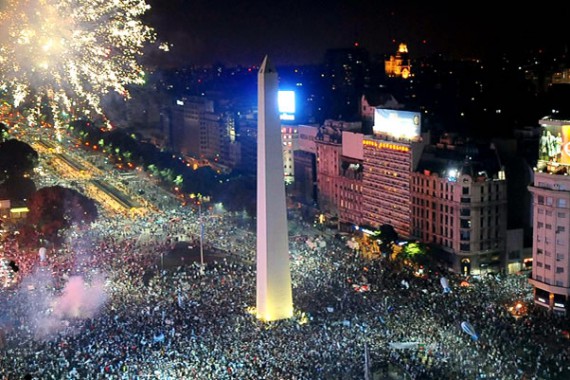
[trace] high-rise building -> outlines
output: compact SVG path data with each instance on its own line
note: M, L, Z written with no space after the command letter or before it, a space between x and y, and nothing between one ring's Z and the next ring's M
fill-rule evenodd
M168 127L169 133L169 146L175 151L180 152L184 155L207 160L214 165L229 167L236 167L239 163L239 156L234 151L238 148L231 145L236 145L236 120L233 112L217 104L214 100L197 96L190 96L178 99L170 109L170 117L165 117L165 122L169 123Z
M175 151L181 152L184 155L188 155L197 158L203 157L201 149L202 141L201 125L206 114L210 114L214 112L214 105L213 101L203 98L195 96L177 99L176 104L171 107L171 116L169 119L170 124L168 128L169 132L169 145Z
M293 309L288 240L288 232L283 164L281 128L277 101L278 81L278 74L266 55L258 72L258 111L257 208L257 291L256 298L257 318L266 321L270 321L288 318L293 315Z
M382 109L376 109L373 130L373 135L365 136L363 140L363 155L362 218L362 223L367 226L377 228L384 224L392 225L397 233L404 237L411 237L411 211L410 178L418 163L424 146L428 141L423 140L421 134L421 121L420 114L416 112Z
M290 184L294 181L295 172L294 161L294 152L296 148L298 137L298 127L294 125L282 125L282 135L283 157L283 167L285 179L285 183Z
M258 136L257 129L257 120L253 119L238 120L238 123L236 137L236 142L239 147L239 153L240 159L237 168L242 172L248 175L255 175L257 166L257 140Z
M566 313L569 305L570 291L570 159L570 120L564 120L546 117L538 121L542 128L542 132L539 142L538 160L534 175L534 182L529 188L533 198L533 256L532 277L528 280L534 286L534 303L556 312Z

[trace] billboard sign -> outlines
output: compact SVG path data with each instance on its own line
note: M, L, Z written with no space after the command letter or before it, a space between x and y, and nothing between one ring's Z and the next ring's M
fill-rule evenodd
M290 90L278 90L278 103L280 118L282 120L291 121L295 120L296 107L295 100L295 92Z
M570 167L570 124L561 124L542 125L541 135L539 139L539 147L537 168L541 169L545 169L551 172L567 171L569 165Z
M406 111L386 109L375 109L374 119L373 134L379 134L388 135L392 137L413 140L420 138L421 128L421 114L417 112Z

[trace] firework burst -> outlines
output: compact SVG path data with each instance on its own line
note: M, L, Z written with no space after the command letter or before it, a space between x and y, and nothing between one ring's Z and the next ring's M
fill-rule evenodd
M129 98L128 85L143 84L145 74L139 60L146 45L156 42L155 30L142 22L141 18L151 7L143 0L8 0L0 10L0 85L12 98L14 105L33 104L40 99L47 99L55 116L61 111L79 111L103 113L100 103L103 96L110 91L114 91L125 97Z

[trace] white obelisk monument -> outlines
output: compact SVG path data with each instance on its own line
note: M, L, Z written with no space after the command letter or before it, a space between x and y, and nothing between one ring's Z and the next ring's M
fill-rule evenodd
M266 321L271 321L289 318L293 316L292 290L290 270L285 190L281 133L281 126L278 107L278 74L266 55L258 72L258 125L257 176L257 281L256 308L257 318Z

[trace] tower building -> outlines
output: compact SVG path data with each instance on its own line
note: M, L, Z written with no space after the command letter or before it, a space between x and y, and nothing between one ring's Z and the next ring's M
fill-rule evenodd
M291 277L290 273L287 220L283 162L281 135L281 129L278 106L278 74L266 55L258 72L258 123L257 178L257 287L256 300L257 318L266 321L270 321L288 318L293 315Z

